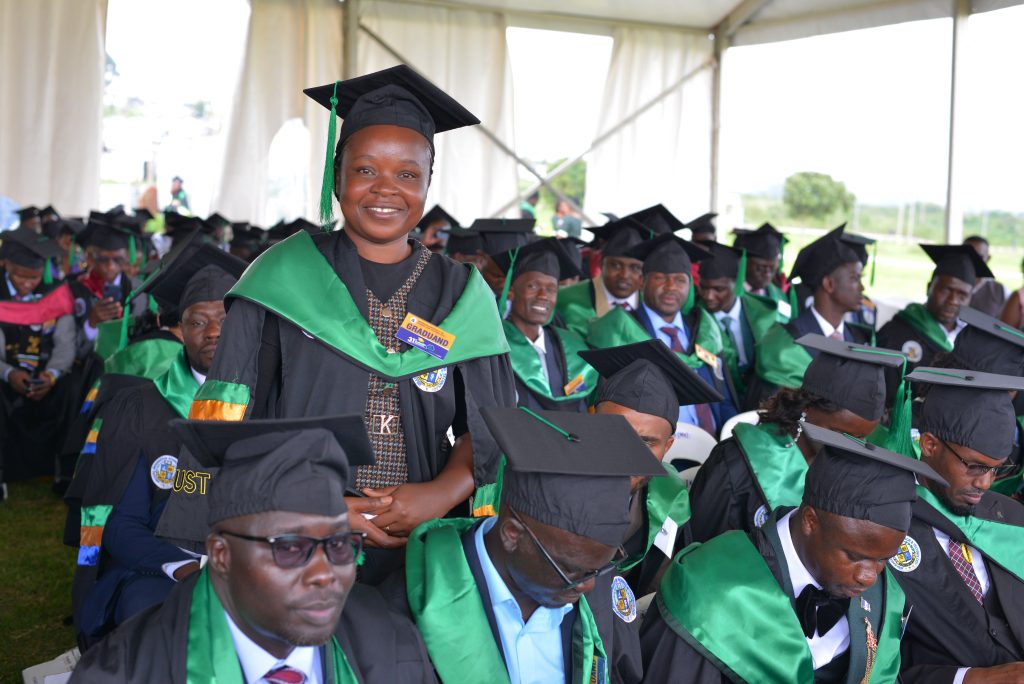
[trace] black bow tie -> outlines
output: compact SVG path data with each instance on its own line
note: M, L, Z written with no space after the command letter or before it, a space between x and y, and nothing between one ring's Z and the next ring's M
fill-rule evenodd
M849 605L849 599L841 599L832 597L828 593L809 584L801 592L796 601L796 612L806 638L812 638L816 633L820 636L824 635L836 625L838 621L846 615Z

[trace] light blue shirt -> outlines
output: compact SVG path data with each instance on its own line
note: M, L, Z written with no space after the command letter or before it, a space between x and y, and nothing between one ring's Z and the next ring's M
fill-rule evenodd
M671 349L673 339L659 328L670 326L677 328L679 332L678 337L684 349L689 348L689 334L683 321L681 312L677 312L675 319L670 323L666 323L661 316L651 309L644 302L643 309L654 327L656 338L661 340ZM678 421L695 426L699 426L696 410L694 406L680 406Z
M511 684L547 684L565 681L564 657L561 630L561 624L565 616L574 609L571 603L558 608L538 607L525 624L520 608L490 559L484 543L484 536L495 524L497 519L492 517L482 522L475 533L475 546L490 597L491 605L500 638L503 653Z

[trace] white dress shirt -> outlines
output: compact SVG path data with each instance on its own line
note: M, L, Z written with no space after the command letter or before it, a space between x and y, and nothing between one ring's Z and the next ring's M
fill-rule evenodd
M944 325L940 325L948 341L951 346L955 343L955 339L959 334L967 325L964 321L957 319L954 328L951 330L947 330Z
M618 298L611 294L606 288L603 288L610 308L622 304L627 304L630 311L631 310L636 310L639 304L638 292L635 292L627 298Z
M235 649L246 681L250 684L266 684L264 676L276 668L286 665L302 672L306 675L306 684L322 684L319 648L314 646L295 647L284 660L279 659L264 650L241 631L225 611Z
M816 635L807 639L815 669L825 666L839 655L848 649L850 644L849 625L844 616L824 635ZM819 589L823 588L814 579L799 558L792 540L789 524L790 520L796 511L791 511L776 524L793 590L793 597L797 598L806 586L811 585Z
M838 332L840 338L844 337L845 324L843 320L840 320L839 325L835 327L820 315L812 305L809 309L817 322L824 336L829 337L831 336L833 332Z
M722 322L725 317L729 317L730 321L728 325L737 350L738 362L740 366L747 366L749 357L745 348L742 332L742 324L741 320L742 312L742 303L741 298L737 297L732 308L728 311L720 311L713 314L721 327L724 324Z
M527 340L537 354L540 360L541 367L546 385L550 387L550 382L548 370L546 363L546 358L547 352L544 328L540 328L539 333L536 340Z

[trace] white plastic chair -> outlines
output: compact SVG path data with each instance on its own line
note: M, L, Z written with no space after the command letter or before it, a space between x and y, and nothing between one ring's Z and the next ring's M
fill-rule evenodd
M720 439L724 440L732 436L735 426L740 423L743 423L755 425L759 423L759 415L757 411L750 411L738 414L726 421L721 430Z
M715 437L699 427L684 423L678 423L674 443L665 456L664 462L670 464L681 461L685 463L700 465L704 463L710 453L717 443Z

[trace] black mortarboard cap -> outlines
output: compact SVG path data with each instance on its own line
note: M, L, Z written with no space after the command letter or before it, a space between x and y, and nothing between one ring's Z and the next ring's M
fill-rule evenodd
M922 461L896 453L846 434L833 431L804 422L804 435L822 447L808 468L805 479L803 504L843 517L872 522L902 532L909 530L912 514L911 506L917 500L915 475L941 483L946 483L932 468Z
M630 476L651 477L664 475L664 468L625 419L620 416L554 411L529 412L518 408L482 408L483 417L508 461L503 478L502 505L559 529L614 547L622 544L629 527Z
M146 222L154 218L154 215L147 208L143 207L138 207L133 210L134 215L139 218Z
M102 214L92 212L88 224L81 236L81 244L106 250L128 249L131 236L135 235L135 231L126 226L113 224L111 219Z
M610 221L602 226L591 228L591 232L599 239L604 241L601 250L603 257L618 257L625 256L628 251L645 240L653 237L654 232L645 228L640 224L629 218L623 218Z
M559 237L558 239L567 254L570 258L582 277L583 273L583 260L581 247L589 243L577 237L568 236L566 237Z
M454 229L449 233L449 237L445 247L446 254L451 255L461 254L468 255L474 255L479 251L483 251L483 241L479 233L476 231L465 229Z
M737 280L743 251L714 241L700 245L710 252L710 256L700 261L699 271L701 279L717 279L722 278Z
M0 258L10 261L17 265L31 269L41 269L45 266L46 260L58 257L64 252L57 243L45 235L37 233L26 225L16 229L0 233Z
M289 232L293 234L304 231L312 235L316 235L323 232L320 226L300 216L287 225Z
M685 224L685 227L690 229L692 235L709 234L715 234L717 229L713 221L717 216L718 213L710 212L702 215Z
M533 271L540 272L553 277L558 281L580 276L580 272L559 240L549 237L493 256L494 261L501 270L508 274L513 254L515 252L515 262L513 267L512 280L524 273Z
M165 223L165 233L172 236L176 234L203 228L203 223L198 217L182 215L176 212L169 211L164 213Z
M49 216L53 216L59 219L61 218L59 213L51 204L40 210L40 217Z
M661 417L668 421L674 431L678 418L679 406L720 402L723 396L705 382L659 339L642 342L615 347L582 351L577 353L603 377L598 386L597 403L608 401L625 406L638 412Z
M65 233L77 236L83 233L86 228L86 223L80 218L69 217L60 219L56 222L52 222L53 228L48 228L48 232L52 231L51 237L55 238L60 235Z
M623 218L628 218L643 228L656 234L670 233L685 228L685 224L660 203L628 215Z
M863 262L855 249L841 239L831 235L826 235L805 246L798 254L791 273L791 278L799 277L803 283L813 290L817 289L823 279L844 264L851 263Z
M479 234L482 244L482 248L485 253L492 256L510 249L528 244L534 237L533 229L536 219L530 218L515 218L511 219L501 218L480 218L475 220L469 229Z
M448 223L449 230L456 229L461 227L458 221L447 212L438 204L433 207L423 215L417 226L424 231L429 225L442 220Z
M627 252L626 256L644 261L642 270L645 275L652 272L665 273L685 273L690 276L693 262L699 262L710 256L710 252L696 244L668 233L636 245Z
M1017 432L1015 412L1009 392L1024 390L1024 377L1001 375L970 370L920 367L907 376L909 380L932 385L925 396L917 426L922 433L928 432L945 441L973 449L992 459L1004 459L1012 453Z
M339 145L358 130L373 125L393 125L412 129L422 134L432 144L433 134L481 123L479 119L441 89L406 65L400 65L384 70L327 85L304 89L306 95L328 109L332 109L331 98L337 92L336 114L344 120L338 139Z
M196 302L221 300L241 275L247 266L245 262L213 245L205 243L202 235L198 232L193 232L182 238L176 239L171 251L163 257L157 270L144 282L138 291L150 293L165 310L175 310L182 312Z
M819 352L808 366L803 379L802 388L856 414L866 420L875 421L881 419L887 404L887 396L891 398L896 387L887 390L886 369L890 370L888 375L896 381L907 358L900 353L829 338L819 334L806 334L796 340L797 344Z
M18 209L16 213L18 214L20 222L24 222L36 218L40 218L41 212L36 206L26 206Z
M782 250L782 246L786 237L769 223L765 222L756 229L735 228L732 233L736 236L733 245L736 249L746 250L749 256L769 260L778 258Z
M334 517L346 512L344 497L351 467L373 463L373 452L360 415L299 419L230 421L197 421L173 420L171 425L193 457L205 466L219 469L209 482L207 498L208 509L207 522L212 525L224 519L273 511L293 512Z
M948 275L963 281L972 287L978 277L994 277L990 269L972 246L968 245L930 245L920 244L921 248L936 265L932 275L932 279L940 275Z
M1024 375L1024 333L998 319L968 307L960 307L959 318L968 324L956 337L952 354L957 361L968 369L991 373L1014 375Z
M231 223L227 218L217 212L214 212L209 216L205 219L205 223L210 224L216 227L230 225Z

